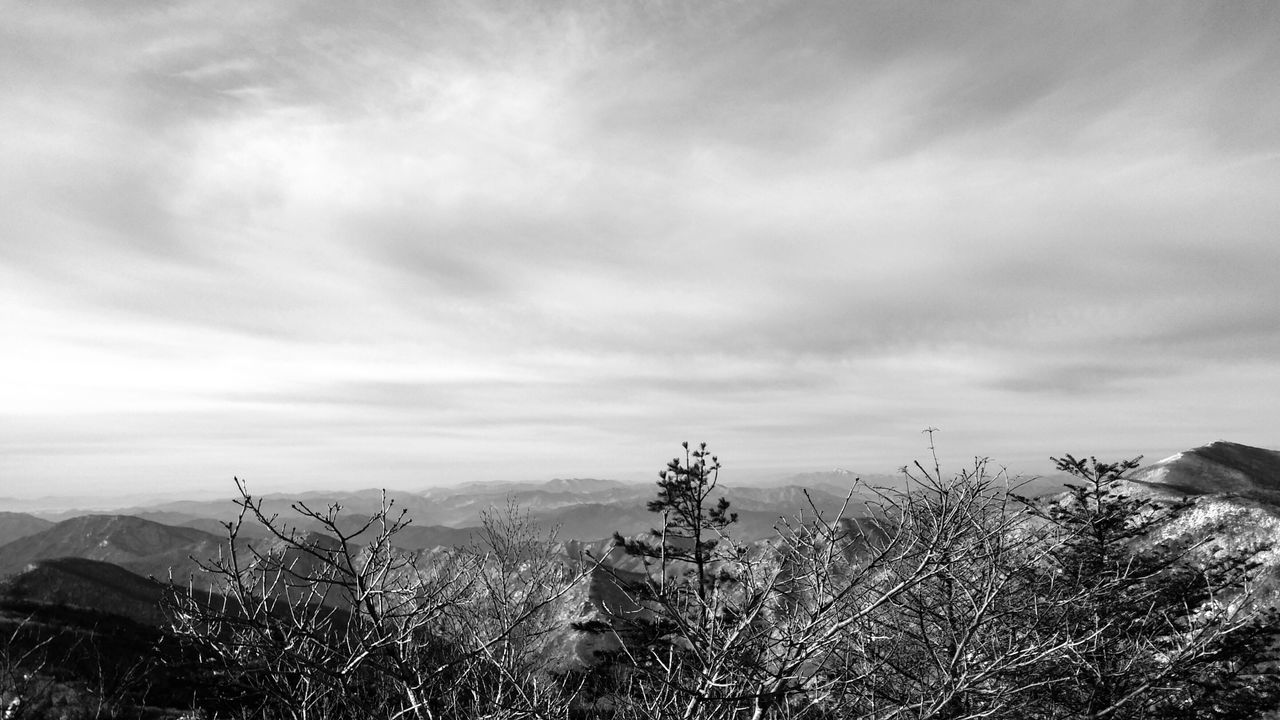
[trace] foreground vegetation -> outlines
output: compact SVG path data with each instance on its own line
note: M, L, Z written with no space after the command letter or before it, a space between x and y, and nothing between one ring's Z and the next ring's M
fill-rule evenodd
M820 509L780 524L776 538L762 544L735 541L733 508L716 494L720 461L704 447L687 446L659 475L652 534L615 539L595 552L559 542L512 507L489 514L476 544L447 551L408 553L394 541L409 521L389 502L360 529L339 522L340 508L294 508L319 534L265 513L241 484L241 517L229 526L229 551L204 563L210 589L172 585L165 599L170 628L153 645L157 664L184 686L188 716L297 718L942 718L1231 718L1260 716L1280 706L1276 613L1255 589L1250 549L1206 547L1163 539L1162 530L1189 505L1126 495L1125 477L1138 463L1064 457L1055 463L1075 480L1065 495L1043 502L1020 498L1008 478L982 462L947 476L935 461L906 468L907 489L871 492L872 501ZM241 541L245 522L267 529L271 541ZM118 703L99 715L144 715L139 704ZM34 704L17 702L4 717L29 717ZM6 698L20 698L12 671Z

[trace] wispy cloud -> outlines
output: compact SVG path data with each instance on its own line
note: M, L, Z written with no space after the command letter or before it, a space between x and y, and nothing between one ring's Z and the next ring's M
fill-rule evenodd
M1280 347L1280 247L1271 236L1280 224L1280 89L1280 13L1267 4L863 4L782 1L761 3L407 3L377 8L275 4L235 9L205 2L106 8L13 3L0 52L0 198L0 329L13 351L1 358L0 428L7 439L0 474L72 490L94 480L207 483L257 471L280 482L336 484L367 467L359 482L425 485L467 473L491 477L647 473L675 441L707 438L746 468L896 467L920 451L919 427L938 425L957 454L988 454L1032 472L1059 451L1166 453L1221 437L1275 446L1267 427Z

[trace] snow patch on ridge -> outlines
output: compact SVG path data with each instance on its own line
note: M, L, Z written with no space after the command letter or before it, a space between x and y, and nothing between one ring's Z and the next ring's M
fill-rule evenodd
M1165 467L1154 467L1141 479L1145 482L1163 482L1166 477L1169 473L1169 468Z

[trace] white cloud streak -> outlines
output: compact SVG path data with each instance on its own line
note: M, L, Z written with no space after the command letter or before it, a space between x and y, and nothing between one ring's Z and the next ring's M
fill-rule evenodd
M679 439L709 440L737 467L797 470L836 464L883 472L920 454L919 428L937 425L953 454L982 453L1035 473L1057 452L1164 454L1219 438L1277 446L1268 418L1280 389L1280 247L1272 236L1280 223L1277 12L1268 5L789 3L427 3L371 10L274 4L233 11L210 2L104 10L72 5L11 5L0 57L0 198L0 330L13 351L0 358L0 473L8 495L32 486L69 493L92 483L217 484L235 473L282 484L423 486L464 476L647 475Z

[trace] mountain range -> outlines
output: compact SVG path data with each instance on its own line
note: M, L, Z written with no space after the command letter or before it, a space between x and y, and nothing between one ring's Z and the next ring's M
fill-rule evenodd
M224 522L234 520L239 507L229 501L173 501L104 514L76 516L56 522L27 513L0 512L0 592L73 604L123 606L149 598L154 586L146 578L185 580L198 572L194 558L214 557L227 544ZM655 487L595 479L559 479L540 484L472 483L414 493L387 494L394 510L405 509L413 521L395 537L403 549L427 553L437 548L476 543L487 513L503 513L509 505L532 522L579 548L590 546L600 552L614 532L631 536L651 529L659 519L645 507ZM1131 475L1131 490L1187 498L1193 507L1164 532L1196 540L1206 553L1215 546L1250 547L1280 593L1280 551L1273 547L1280 534L1280 452L1221 441L1179 453L1140 469ZM770 537L779 521L820 512L830 517L848 502L847 515L867 514L859 508L872 494L849 473L834 471L791 478L808 486L721 487L739 518L733 533L744 541ZM340 493L308 493L297 497L263 496L264 512L294 518L288 506L301 502L314 509L340 504L339 529L351 533L383 505L383 491L366 490ZM247 520L240 538L263 543L265 532ZM1034 491L1045 492L1061 486L1058 478L1033 482ZM298 531L315 531L315 524L298 520ZM121 614L136 618L149 617L135 608Z
M166 578L172 569L177 579L194 572L195 566L192 557L202 558L215 556L224 541L217 536L197 529L163 524L127 515L87 515L59 522L39 531L16 539L0 547L0 577L12 575L39 561L61 558L77 558L111 563L139 575Z

